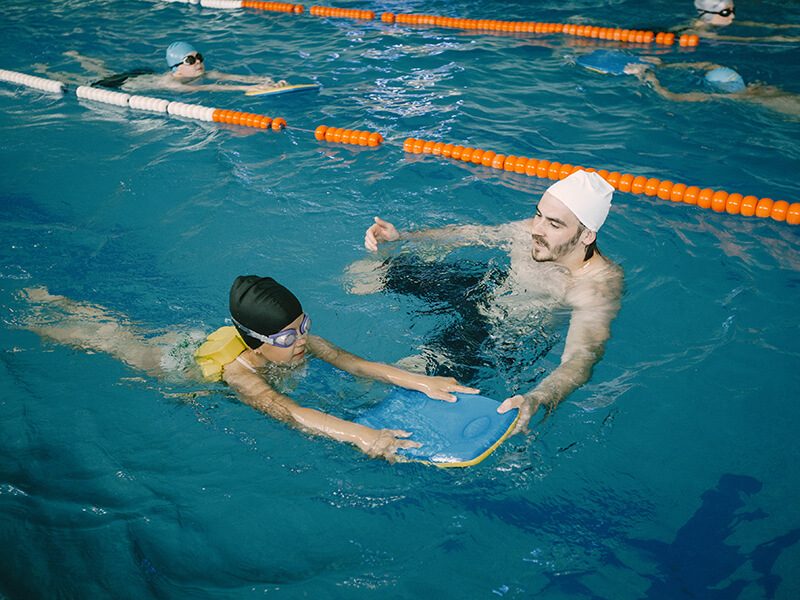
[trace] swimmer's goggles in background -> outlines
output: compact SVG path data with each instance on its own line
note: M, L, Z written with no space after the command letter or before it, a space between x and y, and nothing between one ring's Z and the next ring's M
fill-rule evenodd
M201 53L197 52L196 55L188 55L180 62L170 66L170 68L175 68L182 64L192 65L196 62L204 62L204 59Z
M735 14L735 8L734 7L730 8L726 8L719 11L711 11L698 9L698 16L702 16L705 14L713 14L718 15L722 17L728 17Z
M299 332L293 328L285 329L277 333L269 335L263 335L248 328L231 317L232 322L243 332L247 335L264 343L281 348L288 348L292 346L301 335L305 335L309 330L311 325L311 319L304 313L302 321L299 327Z

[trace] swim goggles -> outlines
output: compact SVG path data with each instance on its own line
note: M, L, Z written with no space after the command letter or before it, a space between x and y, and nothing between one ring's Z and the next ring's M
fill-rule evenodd
M177 67L181 64L193 65L196 62L204 62L204 59L201 53L198 52L194 55L191 54L186 56L183 60L176 64L171 66L171 68Z
M701 16L705 14L713 14L718 15L722 17L728 17L735 14L735 7L727 8L718 11L711 11L698 9L698 16Z
M294 345L299 337L306 334L309 330L311 325L311 318L304 314L299 327L299 331L293 328L289 328L270 335L263 335L243 325L231 317L232 322L246 335L267 344L281 348L288 348Z

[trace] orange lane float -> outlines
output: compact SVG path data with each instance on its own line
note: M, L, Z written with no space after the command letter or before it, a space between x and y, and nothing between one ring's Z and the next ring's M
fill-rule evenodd
M348 9L324 6L313 6L309 9L309 13L313 16L323 17L344 18L366 20L375 20L375 15L374 11L368 10Z
M479 31L493 31L515 33L560 33L566 35L606 40L645 44L673 45L675 41L675 33L647 31L573 24L549 23L479 19L466 19L414 13L393 13L387 12L381 14L381 21L392 24L423 25ZM679 45L686 47L699 45L699 38L695 35L683 34L678 40Z
M314 136L317 140L335 143L375 147L380 145L383 141L383 137L380 133L367 131L338 128L321 125L314 130ZM431 141L431 146L435 143Z
M271 128L276 131L280 130L286 127L286 121L282 118L278 118L274 119L268 116L231 110L217 109L213 111L212 120L215 122L226 123L241 126L263 129Z
M242 6L246 8L250 8L267 11L301 14L304 10L303 5L283 2L268 2L249 0L243 0Z
M481 165L499 170L554 180L563 179L578 170L596 172L617 190L627 193L638 194L673 202L682 202L720 213L737 214L747 217L769 218L792 225L800 225L800 202L776 201L770 198L765 198L694 186L656 178L613 172L542 159L500 154L495 151L412 138L404 140L403 148L405 152L416 154L430 154Z

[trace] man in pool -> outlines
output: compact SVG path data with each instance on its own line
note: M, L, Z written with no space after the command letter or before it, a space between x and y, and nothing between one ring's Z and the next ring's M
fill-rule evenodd
M510 273L503 288L493 299L496 309L495 328L501 330L513 304L565 306L572 310L561 363L531 390L506 399L497 410L503 413L515 408L521 409L516 431L526 430L532 415L543 405L550 412L566 397L589 379L593 366L601 357L610 334L610 325L618 311L623 285L623 274L620 267L601 254L597 246L597 234L609 213L613 188L596 173L577 171L544 191L533 218L498 226L457 226L401 233L390 223L375 216L375 223L367 229L364 242L367 249L375 252L381 243L409 240L430 240L451 246L479 245L505 248L510 256ZM374 275L382 266L365 267L362 262L350 270L358 275ZM355 285L354 292L375 290ZM529 329L538 325L529 321Z
M64 54L78 61L82 68L97 78L91 82L91 86L135 92L146 90L168 90L180 92L207 91L244 91L252 94L287 85L285 81L274 82L270 77L232 74L216 71L206 71L205 57L190 43L183 41L177 41L170 44L165 51L165 61L170 70L165 73L158 73L150 68L138 68L116 73L111 72L102 61L83 56L74 51L69 51ZM49 77L77 85L85 85L86 81L79 81L73 76L62 73L49 73L44 65L37 65L37 72Z
M26 320L25 328L51 340L83 349L108 353L132 367L155 377L223 381L233 389L244 403L305 432L352 444L369 456L396 460L398 449L420 446L417 442L405 439L411 434L402 430L384 429L378 430L299 405L289 397L275 390L268 380L277 380L305 362L307 352L351 374L422 392L432 398L455 402L454 392L477 393L477 389L461 386L453 378L431 377L409 372L390 365L368 361L340 349L321 337L309 333L311 321L292 292L270 277L240 276L232 284L229 295L229 309L233 326L223 327L207 337L189 333L159 336L137 330L126 321L100 306L75 302L65 297L52 295L43 288L27 288L22 296L37 310Z

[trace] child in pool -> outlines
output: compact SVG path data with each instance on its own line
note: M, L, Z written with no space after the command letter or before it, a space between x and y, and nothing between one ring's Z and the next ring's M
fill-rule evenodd
M206 71L205 57L191 44L184 41L170 43L165 52L165 60L170 70L165 73L157 73L151 68L140 68L114 73L100 60L83 56L74 51L65 52L64 55L77 60L83 69L93 75L96 80L91 82L91 86L132 92L147 90L168 90L180 92L209 91L243 91L253 93L265 90L287 86L286 81L275 81L268 77L261 76L233 74L216 71ZM50 73L45 65L36 65L36 71L42 75L76 85L85 85L89 83L66 73Z
M681 27L675 32L686 33L693 33L705 38L727 41L750 42L799 42L800 38L795 36L776 35L752 37L746 37L722 35L717 32L718 29L730 26L736 18L734 0L694 0L694 6L697 12L697 17L691 27ZM785 23L780 24L745 21L739 20L738 24L746 27L776 29L799 29L800 25Z
M737 100L760 105L771 110L795 117L800 116L800 97L775 86L758 83L746 84L741 76L733 69L708 62L684 62L666 63L654 56L642 56L617 49L599 49L576 59L578 64L590 70L611 75L633 75L649 86L662 97L668 100L678 102L705 102L715 100ZM681 93L672 92L661 83L657 72L662 69L680 69L688 71L702 72L704 76L704 89Z
M670 63L651 62L626 65L625 73L634 75L647 84L663 98L674 102L705 102L718 99L737 100L759 105L774 111L795 117L800 116L800 97L775 86L758 83L745 83L742 77L733 69L708 62ZM666 88L660 81L653 67L655 65L665 68L699 70L704 72L704 81L709 91L696 91L677 93Z
M453 392L478 393L477 389L461 386L452 378L427 376L413 373L385 364L368 361L342 350L321 337L309 334L310 320L293 293L270 277L238 276L230 289L230 312L234 326L222 328L210 336L207 342L197 348L200 338L175 335L148 338L102 307L76 302L62 296L55 296L40 288L26 289L23 294L29 302L40 307L38 318L30 318L25 327L45 338L86 349L108 353L129 365L156 377L179 374L188 377L222 380L232 388L243 402L302 431L352 444L369 456L396 460L398 449L420 446L407 438L410 432L389 429L377 430L298 405L294 400L272 388L263 377L263 370L270 365L296 366L304 362L307 351L333 365L352 374L419 391L435 399L455 401ZM185 351L187 347L197 351L190 353Z

